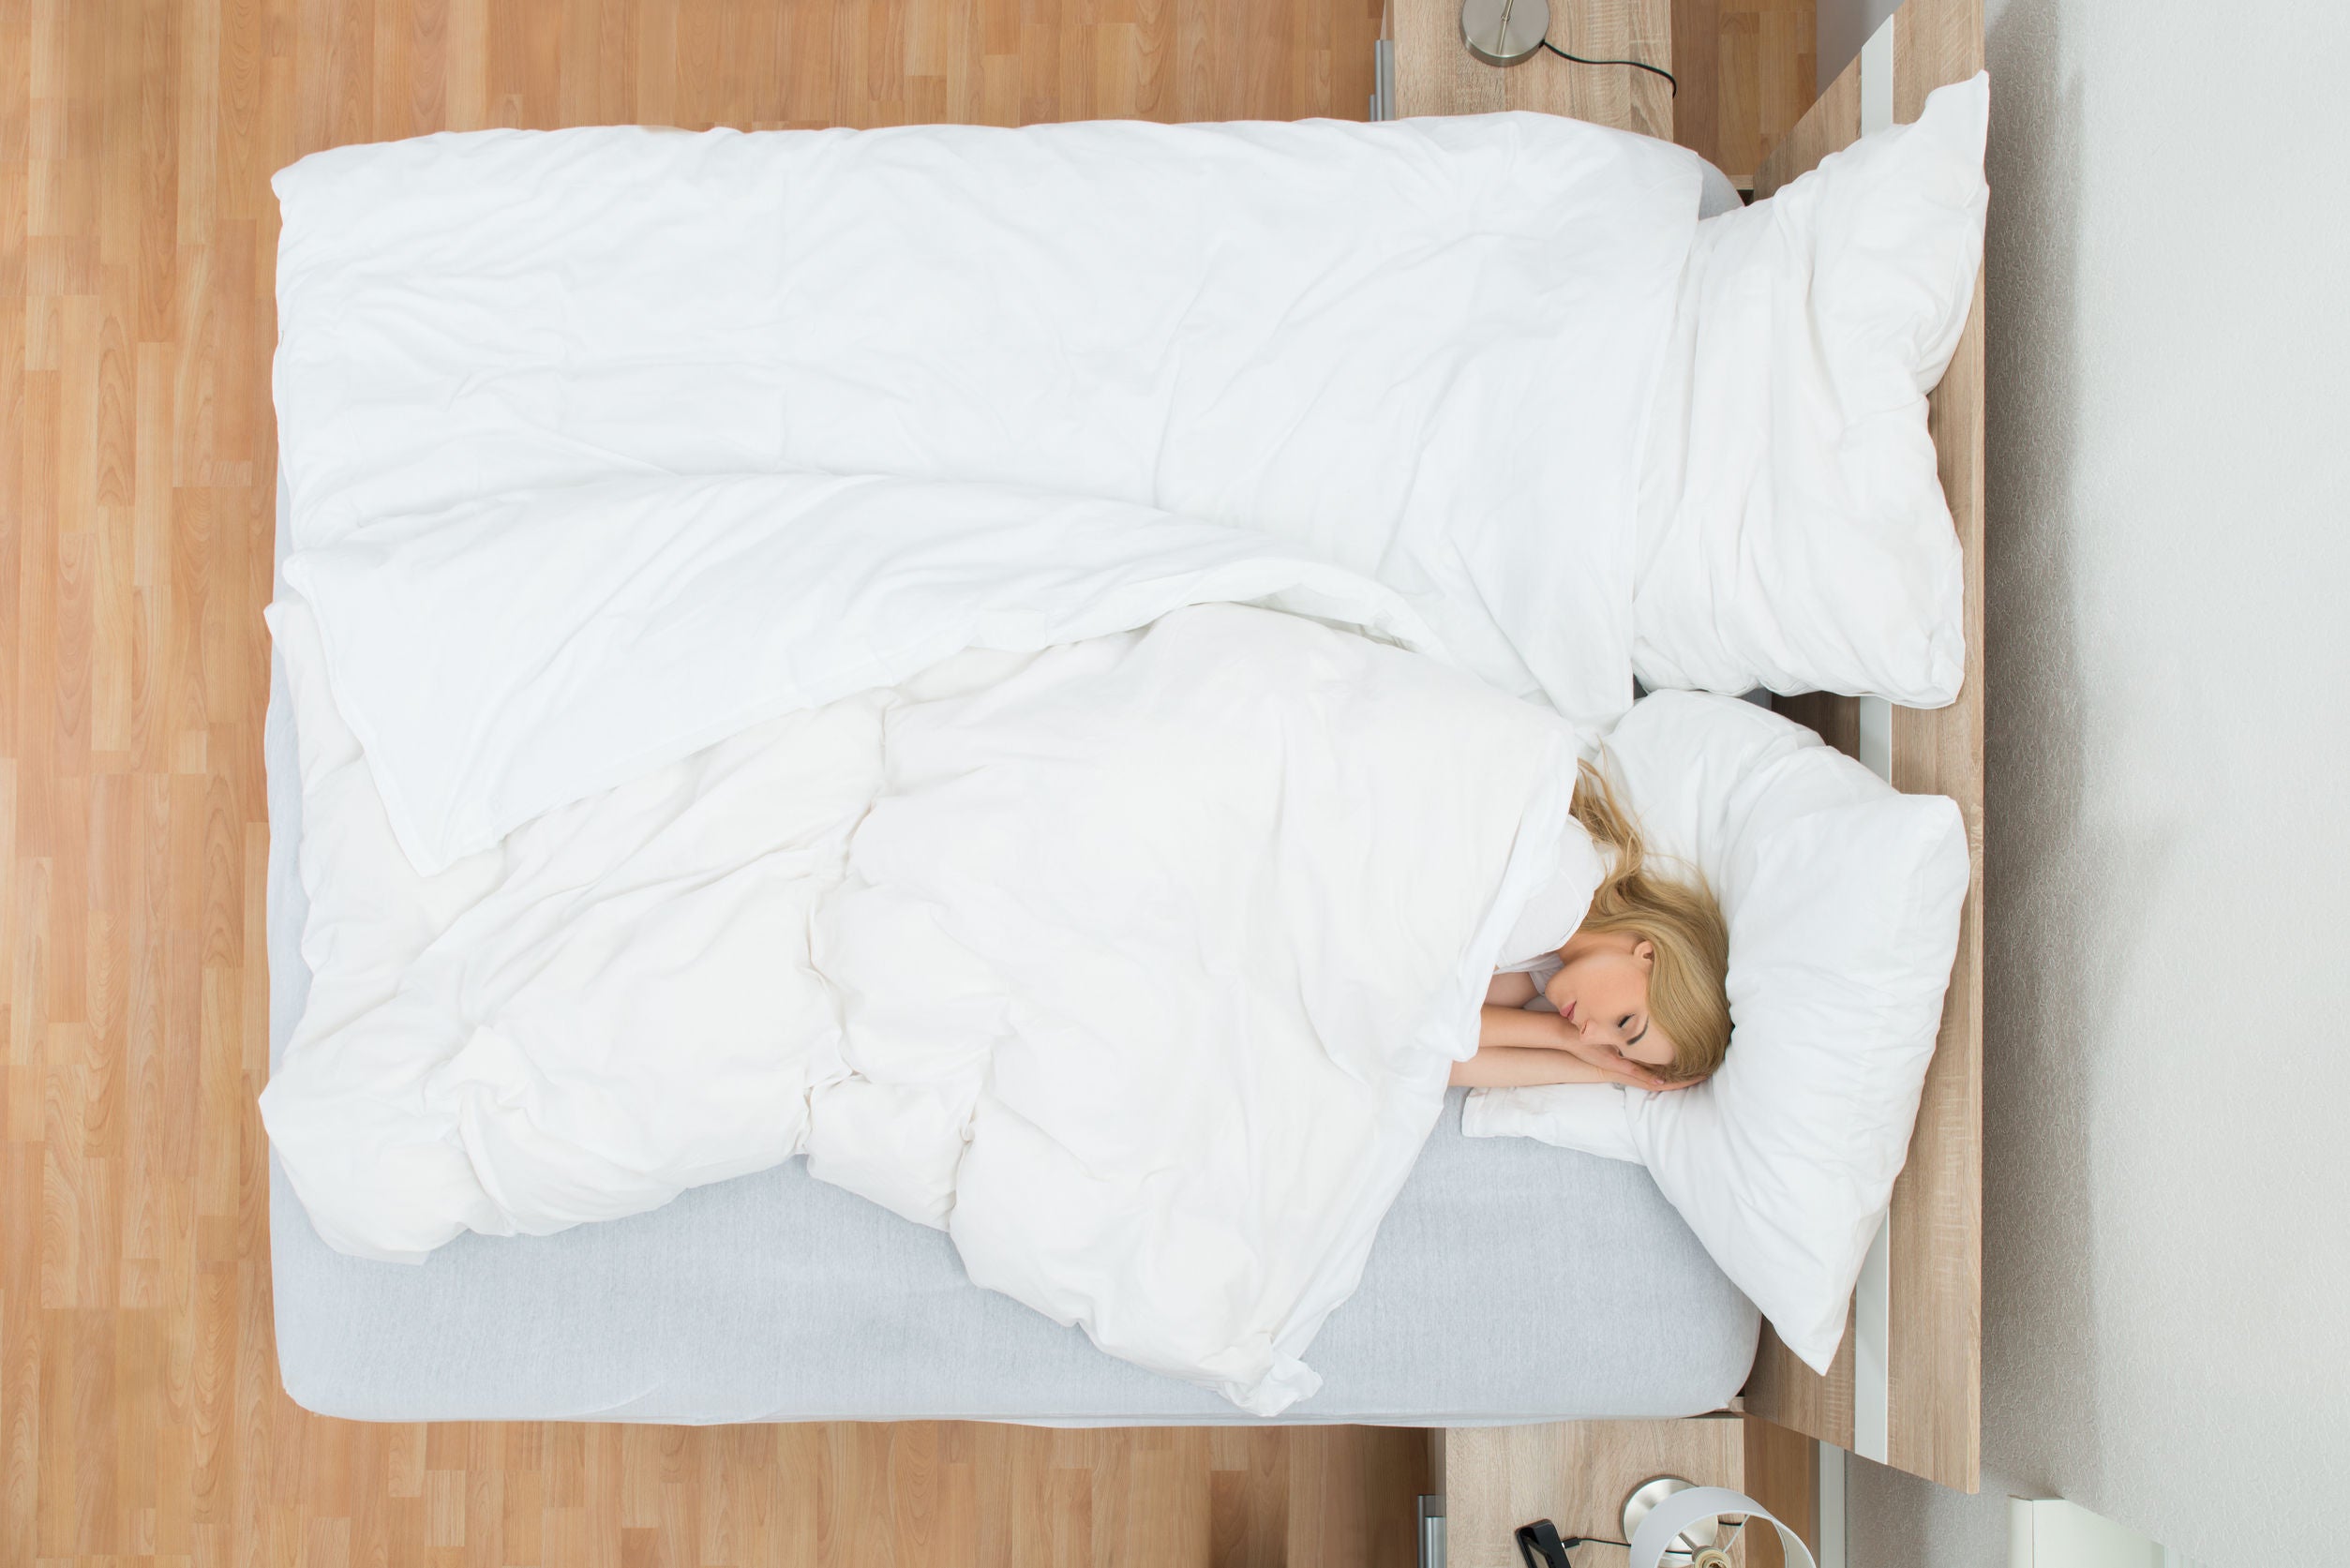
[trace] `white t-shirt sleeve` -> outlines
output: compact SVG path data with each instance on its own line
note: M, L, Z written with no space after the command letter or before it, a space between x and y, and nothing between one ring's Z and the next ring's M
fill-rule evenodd
M1560 836L1560 860L1556 874L1529 899L1504 945L1498 972L1556 972L1556 952L1579 927L1604 874L1604 863L1598 850L1580 824L1570 821ZM1537 986L1548 976L1537 977Z

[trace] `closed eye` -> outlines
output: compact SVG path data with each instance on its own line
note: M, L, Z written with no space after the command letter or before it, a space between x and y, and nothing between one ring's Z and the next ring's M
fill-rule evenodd
M1639 1032L1625 1042L1625 1048L1638 1045L1648 1031L1648 1023L1643 1023ZM1620 1023L1620 1027L1628 1027L1632 1020L1628 1014Z

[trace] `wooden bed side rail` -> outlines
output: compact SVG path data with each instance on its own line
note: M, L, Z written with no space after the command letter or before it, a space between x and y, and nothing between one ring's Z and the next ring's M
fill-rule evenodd
M1966 1492L1979 1487L1981 1322L1983 818L1983 296L1979 277L1972 312L1950 368L1929 402L1929 425L1965 561L1966 674L1959 702L1942 709L1891 709L1890 777L1903 791L1945 793L1961 805L1973 862L1957 957L1907 1165L1893 1191L1881 1296L1883 1368L1857 1365L1852 1326L1827 1378L1810 1372L1767 1330L1746 1393L1746 1409L1774 1422ZM1864 121L1884 118L1889 104L1883 74L1890 56L1890 121L1916 120L1931 89L1973 76L1983 65L1983 0L1908 0L1862 55L1835 80L1757 172L1755 196L1764 198L1863 134ZM1861 754L1862 708L1856 699L1812 695L1777 704L1850 754Z

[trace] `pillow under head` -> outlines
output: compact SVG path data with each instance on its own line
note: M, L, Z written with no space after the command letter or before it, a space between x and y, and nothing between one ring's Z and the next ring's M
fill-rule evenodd
M1841 1340L1851 1294L1907 1152L1953 963L1971 865L1958 807L1943 796L1904 795L1801 725L1739 699L1675 691L1643 698L1609 737L1606 762L1654 853L1702 875L1720 901L1730 934L1731 1046L1720 1070L1702 1085L1658 1095L1594 1084L1473 1093L1462 1124L1471 1136L1519 1135L1644 1164L1715 1261L1804 1362L1824 1373Z
M1988 195L1982 170L1988 109L1987 76L1931 94L1920 120L1865 137L1762 202L1701 221L1680 284L1671 336L1644 434L1634 607L1635 670L1645 687L1875 694L1911 707L1940 707L1956 698L1964 666L1962 560L1928 431L1926 399L1953 355L1974 296Z

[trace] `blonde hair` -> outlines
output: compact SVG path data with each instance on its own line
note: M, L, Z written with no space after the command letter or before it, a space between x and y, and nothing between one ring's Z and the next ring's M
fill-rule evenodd
M1594 895L1580 930L1602 933L1622 933L1650 942L1654 952L1649 978L1649 1013L1675 1047L1674 1060L1662 1075L1673 1081L1697 1081L1718 1068L1729 1046L1732 1027L1726 988L1729 945L1726 924L1715 899L1700 879L1686 881L1659 874L1653 869L1637 822L1619 799L1606 775L1588 762L1582 762L1570 813L1603 850L1613 851L1613 867Z

